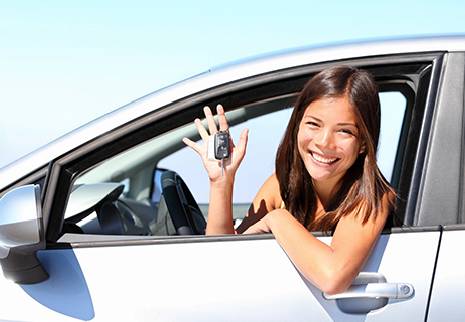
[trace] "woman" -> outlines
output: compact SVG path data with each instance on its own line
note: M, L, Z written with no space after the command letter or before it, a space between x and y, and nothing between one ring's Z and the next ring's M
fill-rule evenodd
M222 167L218 161L207 159L207 144L200 145L186 138L182 140L201 156L210 179L210 202L207 227L207 234L262 233L271 232L301 273L322 291L332 294L346 290L363 266L376 242L394 205L395 194L380 172L376 164L376 156L380 127L380 104L376 85L369 72L346 66L336 66L324 70L310 79L299 95L283 139L278 149L276 160L276 173L270 176L259 190L241 226L234 230L232 215L232 196L235 174L245 154L248 135L247 129L242 132L238 146L231 149L231 156ZM321 242L309 232L314 230L333 231L333 237L330 245ZM204 110L211 136L218 131L210 110L207 106ZM223 108L219 105L217 109L220 131L226 131L228 127ZM197 118L195 123L204 142L208 141L209 134Z

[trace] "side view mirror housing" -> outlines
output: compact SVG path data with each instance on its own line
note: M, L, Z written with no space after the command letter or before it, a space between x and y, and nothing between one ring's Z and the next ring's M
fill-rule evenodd
M37 250L44 249L45 243L40 200L40 187L37 185L26 185L12 189L0 199L0 263L5 277L19 284L31 284L38 283L48 278L48 275L37 258L36 255Z

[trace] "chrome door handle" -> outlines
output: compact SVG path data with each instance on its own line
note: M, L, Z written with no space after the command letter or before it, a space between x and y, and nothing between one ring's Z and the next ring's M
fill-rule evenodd
M330 295L326 293L323 293L323 297L328 300L346 299L365 298L377 298L400 299L406 299L410 297L414 294L414 289L412 285L407 283L370 283L363 285L355 285L350 287L348 291L341 293Z
M354 280L349 288L346 292L330 295L326 293L321 294L325 300L335 300L337 306L342 312L350 314L366 314L371 311L382 308L387 305L390 299L404 300L413 296L415 291L413 285L406 283L387 283L386 279L382 274L375 272L361 272Z

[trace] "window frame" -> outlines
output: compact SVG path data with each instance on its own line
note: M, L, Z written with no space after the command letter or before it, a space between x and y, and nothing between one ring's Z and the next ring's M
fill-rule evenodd
M385 69L387 75L391 74L396 75L396 69L420 63L427 64L433 64L442 53L429 53L427 54L416 54L398 55L364 58L357 58L341 61L301 66L256 76L217 87L180 100L155 111L137 120L116 129L71 152L58 160L52 166L45 196L43 213L46 220L47 232L46 238L49 243L54 243L60 236L65 207L72 183L76 176L87 168L142 142L191 121L200 114L203 106L208 105L213 106L221 102L229 110L248 103L251 96L257 99L269 97L270 88L278 93L299 90L312 74L331 65L343 63L371 70L375 69L380 70ZM414 179L418 177L418 167L415 163L415 172L412 176L412 182L408 184L409 188L416 182ZM423 141L418 144L418 151L424 145ZM149 236L148 239L157 239L157 236ZM412 77L412 84L418 85ZM416 156L413 161L418 163ZM283 83L287 85L284 90Z
M420 183L418 187L417 204L412 220L412 224L418 226L440 226L461 224L465 219L464 211L465 199L463 195L464 187L464 155L463 140L465 131L464 126L464 115L465 99L464 95L465 83L465 52L450 52L438 59L433 69L433 78L431 82L432 91L428 94L426 111L429 115L425 119L425 123L424 128L429 130L421 134L424 139L423 147L425 151L424 161L425 165L422 170Z

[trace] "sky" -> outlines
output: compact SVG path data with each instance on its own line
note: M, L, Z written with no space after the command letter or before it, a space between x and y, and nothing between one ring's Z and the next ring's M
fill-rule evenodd
M50 1L12 1L0 0L0 167L77 127L155 90L221 64L248 57L300 46L360 39L373 39L396 36L465 33L465 1L326 1L201 1Z

